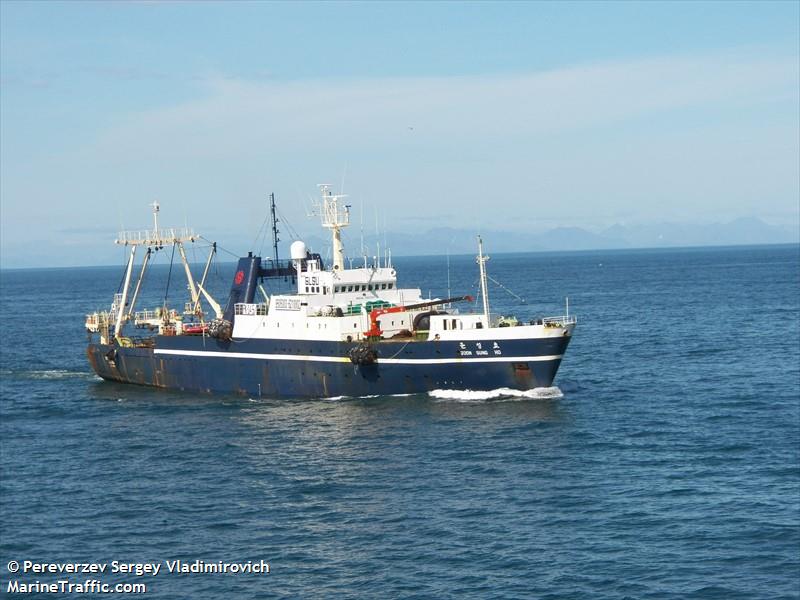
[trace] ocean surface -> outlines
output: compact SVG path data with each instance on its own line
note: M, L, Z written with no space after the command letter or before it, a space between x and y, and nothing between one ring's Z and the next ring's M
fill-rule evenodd
M557 388L520 395L455 393L288 401L187 395L99 381L85 360L84 314L107 306L120 281L122 267L10 271L0 272L0 466L0 584L6 596L8 582L86 581L145 583L152 598L717 598L800 598L800 251L796 245L768 247L497 255L488 263L490 276L527 301L525 305L497 284L489 289L494 312L527 318L563 314L565 296L580 321L556 380ZM401 284L437 296L454 295L478 291L474 257L427 257L395 259ZM8 561L48 562L149 562L162 564L158 576L105 573L101 575L9 574ZM164 562L177 559L190 563L267 561L270 574L168 574ZM162 302L168 273L170 302L186 299L181 270L168 271L166 257L154 270L144 306ZM211 287L221 296L233 265L214 266Z

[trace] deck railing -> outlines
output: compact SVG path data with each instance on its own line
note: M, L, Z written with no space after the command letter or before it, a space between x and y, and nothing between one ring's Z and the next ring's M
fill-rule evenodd
M253 316L266 316L268 313L268 305L265 303L254 304L244 303L237 303L234 307L234 315Z
M182 228L170 228L155 230L125 231L119 232L116 243L122 245L132 245L163 246L181 242L198 240L199 236L190 228L184 227Z
M565 327L568 325L573 325L577 323L577 317L570 315L562 315L564 316L546 317L542 319L542 324L546 326L555 327L553 326L561 327Z

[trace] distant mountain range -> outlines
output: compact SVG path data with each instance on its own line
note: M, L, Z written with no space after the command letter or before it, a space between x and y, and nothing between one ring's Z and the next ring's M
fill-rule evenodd
M449 228L435 228L413 232L387 232L386 236L365 235L366 254L371 257L377 254L377 242L383 256L387 244L393 256L445 255L474 254L476 250L476 233L482 234L487 253L546 251L606 250L612 249L800 243L800 229L772 226L757 218L742 218L728 223L703 225L667 223L642 225L615 225L599 231L592 231L576 227L560 227L541 232L530 233L498 230L473 230ZM120 264L120 248L111 243L107 233L97 233L61 243L54 254L52 246L39 241L4 249L0 256L1 268L54 267L93 264ZM218 236L220 247L243 253L252 250L268 256L272 253L267 242L261 247L249 248L243 245L238 233ZM317 228L301 237L310 248L329 259L331 239ZM361 256L359 233L352 228L343 231L346 253L351 257ZM290 240L287 236L282 242L280 257L287 258Z
M614 225L598 232L576 227L559 227L544 232L532 233L487 230L479 232L450 228L434 228L421 233L388 233L385 239L378 240L383 248L386 242L395 256L410 255L464 254L475 252L475 234L481 233L488 249L493 252L555 251L700 246L711 246L800 243L800 230L769 225L758 218L741 218L730 222L704 225L667 223L640 225ZM305 237L306 244L318 251L325 249L331 241L316 234ZM358 255L357 247L360 242L349 231L345 244L350 256ZM377 254L376 236L364 237L368 255Z

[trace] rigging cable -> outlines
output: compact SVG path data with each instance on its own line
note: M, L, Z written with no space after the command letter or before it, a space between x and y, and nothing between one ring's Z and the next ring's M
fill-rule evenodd
M167 309L167 300L170 283L172 270L174 259L175 247L175 243L172 246L172 253L171 257L166 286L164 300L164 308Z
M254 248L259 247L259 254L263 254L263 247L266 242L267 238L267 222L269 218L267 215L264 220L259 229L254 240L252 247ZM263 234L263 238L260 247L258 245L259 239L261 239Z
M117 292L115 293L120 293L122 288L126 273L128 258L129 260L127 249L127 245L123 247L122 257L123 255L122 268L122 275L118 285Z
M526 299L520 296L509 289L501 283L493 278L487 274L487 278L511 295L521 301L522 304L527 304Z
M296 230L286 218L280 210L276 207L276 212L278 216L280 221L285 225L287 229L287 233L289 233L290 237L294 240L301 239Z
M217 248L229 254L235 258L239 259L241 255L230 251L223 247L217 243ZM202 236L198 236L202 239L210 244L214 242L212 242L206 238Z
M122 286L124 281L127 269L128 268L123 268L122 275L118 285L117 292L116 291L117 294L121 293Z

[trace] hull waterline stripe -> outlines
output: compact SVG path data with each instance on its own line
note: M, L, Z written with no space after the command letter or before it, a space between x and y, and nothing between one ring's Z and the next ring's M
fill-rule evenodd
M155 349L154 354L185 356L235 358L263 360L311 361L320 362L351 363L350 359L346 357L303 355L227 352L161 349ZM378 358L377 363L382 364L442 364L488 362L544 362L562 359L563 354L558 355L528 356L461 357L425 359L389 358Z

